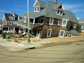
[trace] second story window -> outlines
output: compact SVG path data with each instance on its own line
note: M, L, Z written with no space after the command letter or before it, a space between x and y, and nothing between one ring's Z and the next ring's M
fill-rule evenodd
M39 12L40 11L40 7L39 6L35 6L34 8L34 12Z
M62 26L67 26L67 23L68 19L62 19Z
M49 23L49 25L53 25L54 21L54 18L50 18Z
M58 22L58 26L61 26L62 24L62 20L59 19Z

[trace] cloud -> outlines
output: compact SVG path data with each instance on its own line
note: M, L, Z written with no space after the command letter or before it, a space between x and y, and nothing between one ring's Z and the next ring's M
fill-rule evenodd
M73 12L84 12L83 6L84 4L64 4L64 8Z
M8 12L6 10L2 9L0 9L0 13L3 13Z
M84 12L84 10L80 9L74 9L76 10L72 10L72 12Z
M82 4L64 4L64 8L68 10L69 10L82 7L84 5Z

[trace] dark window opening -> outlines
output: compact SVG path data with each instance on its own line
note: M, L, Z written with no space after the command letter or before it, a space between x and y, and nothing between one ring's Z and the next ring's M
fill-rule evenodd
M33 19L30 19L30 23L33 23Z
M37 19L36 18L35 23L41 23L42 24L44 20L45 19Z

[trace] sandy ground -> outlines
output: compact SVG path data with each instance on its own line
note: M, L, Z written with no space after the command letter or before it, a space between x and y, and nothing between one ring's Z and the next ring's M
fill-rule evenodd
M84 41L84 33L82 33L81 36L77 36L67 37L62 38L60 37L54 37L50 38L38 39L34 38L36 37L31 37L30 41L31 40L30 44L31 43L38 43L47 42L51 43L49 42L54 43L60 44L67 43L71 43L80 41ZM27 45L28 44L27 39L28 41L27 37L23 38L17 38L15 37L19 35L16 35L14 38L14 36L7 40L10 42L14 42L21 43Z
M13 52L1 51L0 49L0 63L84 63L84 42L78 42L71 44L67 45L63 45L55 46L57 45L53 46L47 47L46 48L38 49L31 50L19 52Z
M36 38L31 38L31 43L38 43L47 42L51 42L51 44L46 44L48 45L43 46L43 48L39 48L31 50L27 49L29 50L20 51L18 52L14 52L10 51L12 52L5 50L7 49L1 46L0 47L0 63L84 63L84 33L82 33L81 36L66 37L62 38L57 37L44 39L36 40ZM2 40L4 39L0 40L0 42L8 42L6 41L10 42L9 41L11 42L11 40L13 41L17 41L18 43L28 44L24 42L27 42L27 39L25 38L19 38L19 42L18 42L18 38L16 38L12 40L12 38L8 40L6 39ZM11 47L13 47L12 45Z

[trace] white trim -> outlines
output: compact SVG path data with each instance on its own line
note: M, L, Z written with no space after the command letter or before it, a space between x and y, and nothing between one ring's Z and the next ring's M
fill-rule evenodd
M49 21L49 25L53 25L54 23L54 18L50 18ZM51 24L51 22L52 22L52 23Z
M40 6L34 6L34 12L40 12ZM35 10L35 8L36 8L36 9Z
M32 5L35 6L37 4L35 3L39 3L38 0L36 0L34 4Z
M65 30L60 30L59 35L59 37L64 37L65 35ZM63 32L62 36L61 33L61 32Z
M62 26L62 21L58 19L58 26Z
M47 33L47 37L51 37L52 33L52 29L48 29ZM48 32L50 31L50 33ZM49 33L49 36L48 34Z
M33 19L33 24L35 24L35 19Z
M64 19L63 17L62 22L62 26L67 26L67 24L69 19ZM64 22L64 21L66 21L65 25Z

